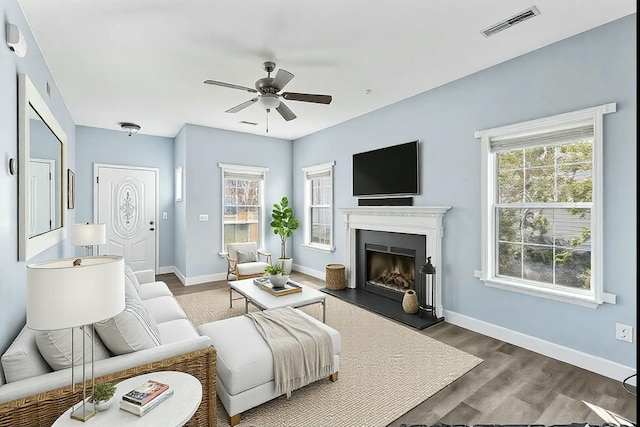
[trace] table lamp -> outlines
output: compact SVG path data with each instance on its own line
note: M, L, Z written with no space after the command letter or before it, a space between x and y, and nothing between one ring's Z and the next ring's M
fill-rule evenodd
M107 243L106 242L106 224L88 223L89 222L82 224L73 224L70 229L70 241L73 246L84 246L86 250L86 256L93 256L93 246Z
M94 371L93 342L94 336L93 323L110 318L123 311L125 306L124 260L122 256L100 256L62 259L31 264L27 266L27 327L36 330L52 330L78 327L82 328L82 401L78 407L73 406L70 417L84 422L95 415L95 408L87 402L87 384L85 352L85 330L90 325L92 338L91 357L91 386L94 386ZM73 330L72 333L72 362L71 371L72 393L75 393L74 360Z

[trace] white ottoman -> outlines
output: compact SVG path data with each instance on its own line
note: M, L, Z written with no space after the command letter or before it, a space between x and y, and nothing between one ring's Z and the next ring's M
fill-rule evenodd
M197 328L200 335L205 335L209 337L217 352L217 393L229 417L231 426L238 424L242 412L278 397L275 389L272 354L270 348L255 328L253 320L244 315L201 325ZM334 363L334 373L328 378L333 381L337 381L339 366L339 355L341 347L341 341L339 332L301 311L296 311L305 316L329 333L333 345Z

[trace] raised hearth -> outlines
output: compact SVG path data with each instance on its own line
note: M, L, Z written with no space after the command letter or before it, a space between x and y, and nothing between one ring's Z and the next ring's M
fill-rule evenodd
M414 327L422 329L442 320L442 254L443 218L450 207L392 206L360 206L340 209L344 216L346 232L346 261L345 266L346 290L322 290L332 295ZM373 242L374 249L377 245L381 248L376 252L387 254L392 257L383 262L393 265L391 281L399 283L399 289L386 292L384 284L371 293L371 275L367 270L372 255L366 253L366 248L359 249L363 235L368 235L362 231L385 232L391 233L391 243ZM404 313L401 306L402 287L414 286L419 295L423 290L421 286L422 280L419 273L419 267L426 262L426 257L430 257L437 273L434 277L436 317L422 312L414 315ZM394 238L404 235L415 235L418 239L409 237L410 245L396 245ZM373 233L374 239L386 233Z

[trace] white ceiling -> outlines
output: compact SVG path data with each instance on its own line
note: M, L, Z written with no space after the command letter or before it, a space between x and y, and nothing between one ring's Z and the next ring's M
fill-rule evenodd
M323 0L311 2L299 0L18 0L76 124L109 129L120 129L118 122L135 122L142 127L140 133L172 137L187 123L293 140L329 127L635 12L636 0ZM287 123L275 110L269 114L269 134L265 133L267 113L257 103L233 115L224 111L256 96L245 91L203 84L207 78L253 88L256 79L266 77L261 64L269 60L295 75L284 91L333 95L331 105L285 101L298 118ZM535 5L541 14L486 39L480 31ZM256 122L257 126L241 124L241 120Z

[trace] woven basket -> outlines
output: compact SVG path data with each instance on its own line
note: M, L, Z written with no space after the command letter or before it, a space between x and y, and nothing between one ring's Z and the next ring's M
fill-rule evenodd
M341 264L328 264L326 267L326 288L333 290L340 290L345 288L345 266Z

